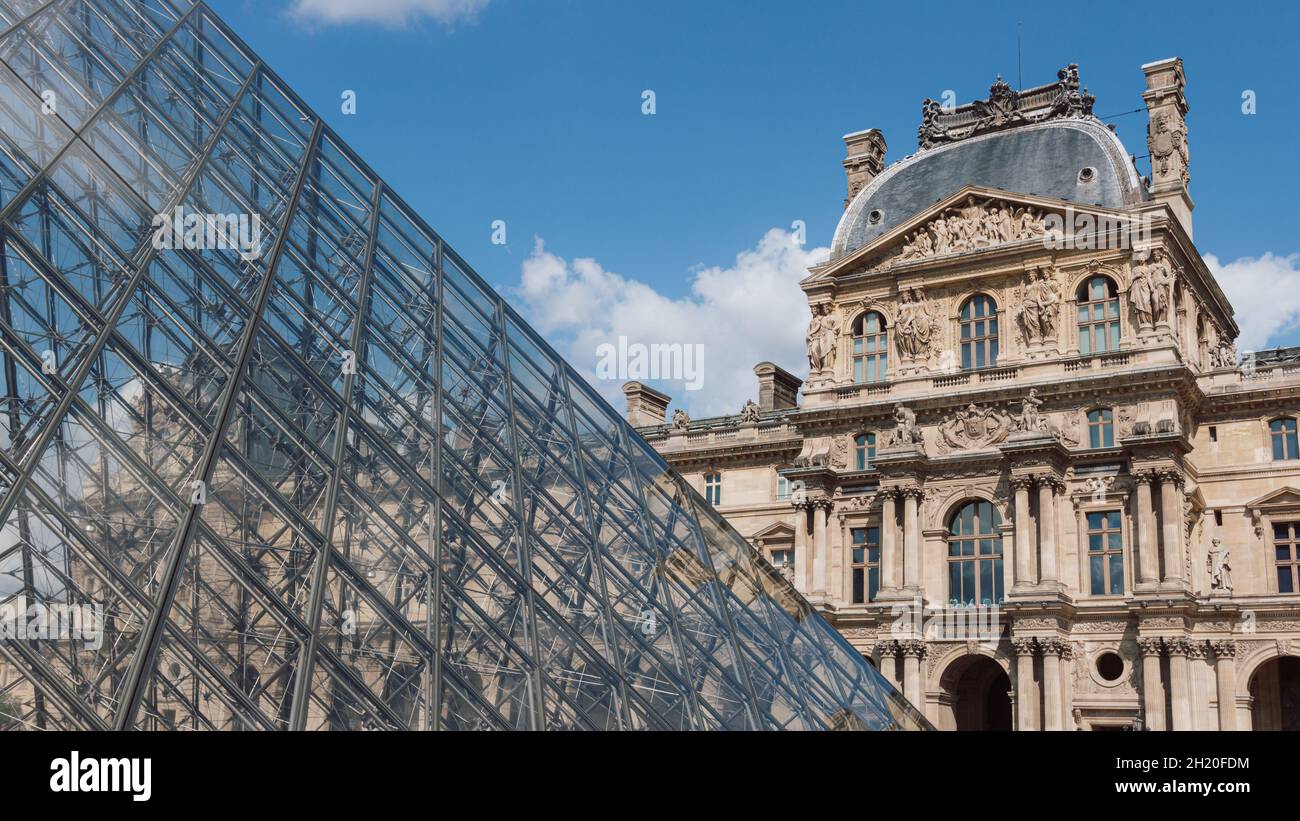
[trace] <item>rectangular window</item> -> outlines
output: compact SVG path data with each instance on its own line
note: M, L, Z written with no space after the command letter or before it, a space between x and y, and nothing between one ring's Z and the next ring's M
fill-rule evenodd
M1122 595L1124 591L1124 567L1121 513L1117 511L1098 511L1087 513L1089 571L1092 595Z
M777 481L777 501L788 501L790 498L790 481L786 478L782 476L778 476Z
M876 600L880 586L880 527L855 528L851 529L852 543L852 603L864 603Z
M1273 524L1274 538L1274 556L1278 589L1278 593L1293 593L1300 592L1300 522L1286 522Z
M792 568L794 564L795 556L794 548L784 548L782 549L773 549L770 554L771 564L778 569L782 569L788 567Z
M1209 426L1209 438L1211 442L1217 442L1217 426Z
M711 505L717 508L721 503L721 474L717 473L714 473L705 475L705 493L706 501Z

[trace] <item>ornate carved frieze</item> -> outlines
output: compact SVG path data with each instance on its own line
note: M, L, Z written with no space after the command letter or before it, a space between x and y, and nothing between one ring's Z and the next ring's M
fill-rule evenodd
M1186 129L1180 120L1162 112L1157 114L1148 124L1148 145L1152 162L1156 169L1157 175L1162 177L1177 172L1184 186L1189 182Z
M1070 64L1058 71L1056 83L1018 92L1010 87L999 75L990 87L988 100L978 100L946 112L941 103L927 98L922 103L922 122L918 129L918 147L922 150L982 134L1022 125L1057 119L1077 119L1091 116L1095 97L1080 87L1078 65Z
M1044 216L1042 212L1031 207L1019 207L1004 201L988 199L981 202L971 195L962 203L945 210L908 236L904 245L893 261L902 262L960 252L966 252L1039 237L1045 233Z
M936 446L938 451L945 454L954 451L983 449L1005 441L1012 426L1012 420L1003 410L992 408L980 408L973 402L965 408L956 410L947 415L939 425Z

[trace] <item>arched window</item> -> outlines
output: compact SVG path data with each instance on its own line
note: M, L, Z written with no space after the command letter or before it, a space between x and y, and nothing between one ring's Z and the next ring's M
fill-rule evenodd
M950 605L994 604L1003 601L1002 542L1000 532L1000 518L992 503L977 499L964 504L951 518L947 540Z
M1118 288L1110 278L1098 275L1090 278L1081 285L1077 294L1077 307L1080 353L1084 355L1113 352L1119 350L1120 334Z
M888 344L885 319L881 314L873 311L859 316L853 326L853 378L855 383L883 382L887 380L888 352Z
M1297 421L1293 418L1281 418L1272 420L1269 424L1270 428L1273 461L1300 459L1300 444L1297 439Z
M855 436L854 457L855 470L862 471L871 469L876 455L876 436L873 432Z
M998 325L996 304L992 298L979 294L972 297L963 304L959 315L962 364L962 370L973 370L995 367L998 359Z
M1113 410L1103 408L1089 411L1087 415L1089 443L1089 448L1108 448L1114 446Z

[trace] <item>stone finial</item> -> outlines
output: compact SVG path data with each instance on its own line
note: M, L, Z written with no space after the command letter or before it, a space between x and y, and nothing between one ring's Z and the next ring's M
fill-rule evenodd
M667 410L672 398L639 382L633 381L623 384L623 391L627 399L627 421L635 427L643 427L663 425L666 420Z
M1151 192L1155 200L1169 206L1190 238L1192 234L1192 211L1194 206L1188 191L1190 179L1186 115L1188 106L1184 93L1186 83L1181 59L1176 57L1142 65L1147 88L1142 95L1148 110L1148 143L1152 171Z
M799 378L770 362L762 362L754 367L754 372L758 378L759 394L758 405L762 412L795 408L797 404L798 391L803 383Z
M847 156L843 163L847 177L847 195L843 205L846 209L855 196L883 170L885 153L887 148L882 132L874 128L843 136L847 151Z

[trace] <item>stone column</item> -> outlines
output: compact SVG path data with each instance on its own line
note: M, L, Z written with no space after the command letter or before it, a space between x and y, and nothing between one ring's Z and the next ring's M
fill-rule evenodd
M1056 540L1057 523L1056 519L1055 498L1059 481L1053 477L1039 477L1037 481L1039 497L1039 511L1038 522L1041 583L1055 585L1059 580Z
M1043 729L1047 731L1059 731L1063 729L1062 695L1060 662L1065 650L1065 643L1056 637L1040 642L1043 653Z
M910 590L920 589L920 534L918 510L919 501L924 497L920 488L907 488L903 490L904 498L904 587Z
M891 488L882 489L881 556L881 587L885 590L894 590L898 589L896 542L896 491Z
M1151 485L1155 475L1150 471L1138 471L1133 476L1137 489L1136 496L1138 535L1139 569L1139 583L1155 585L1159 580L1158 556L1156 542L1152 501Z
M1153 731L1165 731L1164 689L1161 676L1161 663L1162 641L1158 638L1139 638L1138 643L1139 651L1142 657L1143 670L1142 683L1142 697L1146 729Z
M1184 520L1181 489L1183 482L1182 474L1172 469L1160 473L1161 513L1164 546L1164 581L1181 584L1184 576L1183 524Z
M810 592L816 594L825 594L827 590L827 557L828 553L827 538L827 521L829 513L829 500L823 499L817 499L812 503L813 525L813 551L811 568L812 574Z
M1222 640L1212 643L1216 661L1216 679L1219 723L1219 730L1224 731L1237 729L1236 715L1237 711L1236 672L1235 664L1236 642L1229 640Z
M1188 659L1190 641L1185 638L1166 639L1165 646L1170 658L1171 720L1171 730L1184 731L1191 729L1191 702L1189 690L1190 678Z
M897 655L899 651L899 644L897 640L887 639L879 642L877 646L879 655L879 668L886 680L896 689L901 690L900 682L897 673Z
M926 647L924 642L920 640L906 640L900 642L904 663L904 696L920 711L924 711L923 694L923 683L921 679L921 660L925 654Z
M1016 476L1009 481L1014 491L1015 556L1016 574L1015 587L1033 586L1037 583L1036 554L1032 540L1029 513L1029 488L1033 480L1026 476Z
M852 594L853 544L847 518L841 511L838 516L840 539L839 548L836 552L840 559L840 573L838 577L838 593L833 593L833 598L846 602L851 600ZM864 570L864 601L869 599L869 579Z
M1205 685L1206 661L1209 655L1209 642L1202 640L1189 640L1188 650L1190 722L1189 729L1196 731L1210 729L1207 723L1207 708L1209 700Z
M802 593L807 595L809 591L808 585L811 575L812 563L808 554L811 549L808 545L808 502L794 502L794 571L795 587Z
M1017 729L1021 731L1030 731L1038 729L1037 720L1037 706L1038 696L1033 677L1035 642L1033 638L1017 638L1012 640L1012 646L1017 658L1016 677Z

